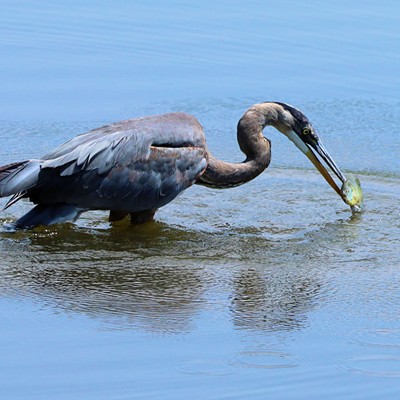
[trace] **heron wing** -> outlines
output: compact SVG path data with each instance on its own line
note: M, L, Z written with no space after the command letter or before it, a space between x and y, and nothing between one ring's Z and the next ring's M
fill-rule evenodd
M43 160L51 160L68 154L72 152L77 148L98 141L113 141L113 137L117 136L124 137L132 136L147 138L154 143L165 146L169 144L173 147L178 147L184 144L199 147L204 147L205 141L203 130L197 119L190 115L183 113L166 113L168 114L150 116L122 121L110 124L100 127L79 135L59 146L42 157Z
M168 203L182 191L194 183L206 167L207 162L204 136L201 127L193 117L178 113L127 121L99 129L77 137L46 156L42 164L37 185L31 192L31 200L40 203L66 202L84 207L123 210L131 212L160 207ZM55 158L47 159L50 155Z
M158 208L168 203L184 190L193 184L204 171L207 165L205 149L185 147L179 148L163 148L151 146L149 157L145 160L137 160L127 165L121 165L117 168L110 170L103 180L97 192L102 204L112 204L114 209L123 210L130 212Z
M138 211L142 209L159 207L167 203L183 190L192 184L205 169L207 153L204 136L201 126L194 117L180 113L167 114L124 121L106 126L78 136L48 153L40 160L32 160L23 165L5 169L4 175L6 184L3 195L17 194L12 198L30 197L32 201L42 204L66 203L93 209L99 208L132 211ZM32 170L28 180L25 172Z
M133 134L129 131L121 132L117 131L109 135L92 138L73 148L69 152L62 151L63 154L55 158L49 159L45 159L42 165L42 170L47 169L57 169L60 176L68 176L85 171L96 170L100 175L108 171L117 164L125 163L129 160L144 159L148 157L149 150L151 143L151 137L142 136L137 134Z
M81 207L92 209L106 209L133 212L153 208L159 208L172 200L182 191L193 184L205 169L207 164L206 151L202 148L187 147L177 148L150 146L147 151L137 152L136 157L132 157L132 152L127 152L125 144L122 140L117 144L102 148L97 145L94 157L76 157L73 162L69 156L62 165L47 162L43 164L39 177L37 189L33 190L31 197L33 201L40 203L61 203L75 204Z

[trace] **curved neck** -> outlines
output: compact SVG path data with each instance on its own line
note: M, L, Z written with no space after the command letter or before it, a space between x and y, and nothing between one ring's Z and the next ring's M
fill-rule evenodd
M279 120L278 116L281 108L277 103L263 103L252 106L242 117L238 122L237 131L237 138L240 149L247 156L243 163L230 163L217 159L210 154L208 158L208 166L203 174L196 183L215 188L227 188L237 186L252 180L267 168L270 162L271 156L271 146L269 141L262 134L263 130L267 125L271 125L280 130Z

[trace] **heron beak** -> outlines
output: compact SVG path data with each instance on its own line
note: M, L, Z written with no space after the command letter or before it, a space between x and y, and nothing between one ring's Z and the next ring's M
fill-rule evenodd
M314 149L318 154L325 162L335 175L339 178L342 183L344 183L346 179L334 161L320 141L316 142L311 145L305 143L301 139L295 132L291 132L288 136L291 141L306 155L321 174L328 183L335 191L342 198L342 192L327 170L324 166L316 156L312 149Z
M330 185L338 194L338 195L342 197L342 194L340 189L329 173L323 165L315 155L309 146L307 153L306 151L306 155L318 170L325 179ZM321 143L317 144L315 149L322 158L339 179L344 183L345 179L339 168L338 168L336 164L324 147L323 147Z

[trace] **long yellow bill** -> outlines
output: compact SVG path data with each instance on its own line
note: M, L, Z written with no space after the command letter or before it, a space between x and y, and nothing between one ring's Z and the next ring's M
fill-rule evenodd
M347 203L346 197L343 193L342 189L338 186L329 173L325 167L321 162L316 156L312 149L314 149L318 154L325 162L336 176L339 178L342 183L342 188L345 183L346 179L344 175L340 170L332 158L322 144L320 140L307 144L293 131L290 131L287 135L290 140L306 155L321 174L328 183L343 200Z
M345 203L349 205L354 212L360 212L363 208L363 197L360 182L357 178L350 176L347 180L346 178L322 144L320 140L311 141L310 143L306 143L294 132L290 132L287 136L310 160L328 183L342 199ZM314 149L332 171L339 179L342 183L341 189L336 183L321 161L317 157L313 151Z
M330 175L329 173L323 165L309 148L308 151L305 153L306 155L314 165L329 184L336 192L341 198L342 196L341 189L338 187L336 183Z

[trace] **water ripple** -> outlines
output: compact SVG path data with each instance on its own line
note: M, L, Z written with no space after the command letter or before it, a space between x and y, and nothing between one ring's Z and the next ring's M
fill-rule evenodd
M351 343L370 348L385 348L400 349L400 329L393 329L389 328L387 329L382 328L373 330L359 331L351 333L350 332L348 341Z
M269 350L254 350L252 351L244 351L238 354L237 358L233 363L233 365L242 367L246 368L265 369L278 369L291 368L299 366L301 358L293 354L281 351Z
M178 372L185 374L194 375L217 376L223 376L231 374L234 372L234 368L230 365L224 361L215 360L211 359L198 359L194 360L186 360L181 362L178 367Z
M343 362L343 363L340 367L350 372L363 375L390 378L400 378L400 356L394 355L365 355L351 358Z

